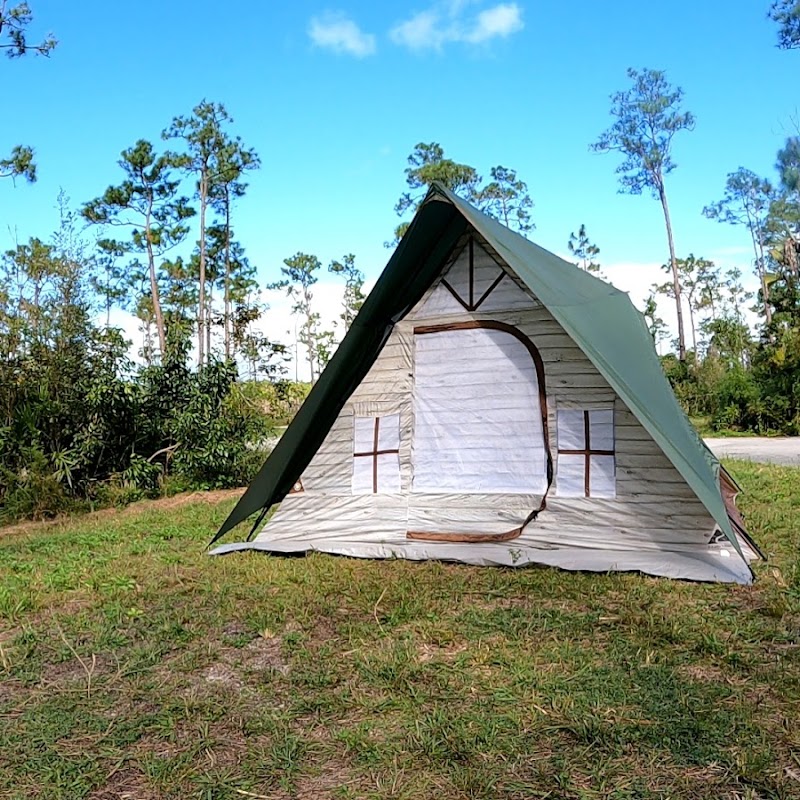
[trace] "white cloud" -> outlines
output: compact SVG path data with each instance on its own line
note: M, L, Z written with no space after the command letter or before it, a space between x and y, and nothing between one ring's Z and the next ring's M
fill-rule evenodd
M314 45L337 53L351 55L358 58L363 58L373 54L376 50L376 40L374 35L362 31L356 22L351 19L343 12L329 12L311 19L308 30L308 34Z
M440 49L446 40L445 32L441 26L441 18L439 13L432 10L420 12L394 27L390 32L390 38L396 43L415 50L430 49Z
M497 37L506 37L522 29L524 24L522 20L521 9L516 3L506 3L481 11L478 15L471 29L467 32L466 40L472 43L482 43Z
M390 38L397 44L413 50L441 50L446 43L456 42L472 44L484 44L494 39L506 37L523 29L522 10L518 2L502 3L481 10L476 14L469 14L469 7L475 5L475 0L451 0L444 2L440 1L429 8L416 13L390 30Z

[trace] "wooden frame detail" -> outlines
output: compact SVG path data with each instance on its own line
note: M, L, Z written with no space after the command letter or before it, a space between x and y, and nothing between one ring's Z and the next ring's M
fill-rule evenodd
M462 248L453 263L457 261L464 249L468 249L468 301L464 299L443 276L440 282L466 311L471 312L478 310L485 301L507 274L504 268L492 257L500 271L497 277L476 301L475 296L475 280L474 251L475 241L474 236L470 235L466 247Z
M591 456L595 455L610 456L616 456L615 450L592 450L591 445L590 418L590 410L583 409L584 427L584 449L576 450L558 449L558 455L580 455L584 456L584 490L586 499L591 497L590 484ZM613 418L613 409L612 411L612 420Z
M531 357L536 371L539 397L539 406L542 419L542 428L547 467L547 485L539 507L533 510L519 527L499 534L473 534L453 532L437 532L407 531L406 539L436 542L467 543L496 542L506 542L519 537L527 525L538 517L539 513L546 509L546 500L553 481L554 469L548 423L548 411L544 363L540 353L529 337L510 324L494 320L471 320L436 325L418 326L413 329L414 335L421 335L460 330L479 329L497 330L510 335L523 344Z

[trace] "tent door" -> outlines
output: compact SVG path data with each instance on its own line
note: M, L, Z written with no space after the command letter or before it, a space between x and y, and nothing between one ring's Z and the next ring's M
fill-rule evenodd
M548 487L548 443L544 375L538 350L518 329L499 321L477 321L415 328L414 431L412 454L412 493L502 494L543 495Z

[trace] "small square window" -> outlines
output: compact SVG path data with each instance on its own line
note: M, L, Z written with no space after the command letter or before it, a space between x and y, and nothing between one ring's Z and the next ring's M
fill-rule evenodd
M354 450L353 459L352 490L354 494L397 493L401 490L399 455L400 437L400 414L394 414L383 416L354 416Z
M615 498L616 492L614 425L614 409L589 410L559 409L557 415L558 449L557 494L563 497L584 497Z

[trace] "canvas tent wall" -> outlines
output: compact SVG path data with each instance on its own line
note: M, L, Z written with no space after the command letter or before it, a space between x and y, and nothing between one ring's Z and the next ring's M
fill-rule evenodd
M218 533L219 537L248 515L284 500L278 511L254 541L217 547L216 553L248 548L282 552L317 550L356 556L452 559L481 564L547 564L576 569L636 569L655 574L704 580L750 582L749 561L758 556L739 522L732 526L733 493L722 494L719 465L699 440L680 409L660 369L648 331L626 295L529 242L437 186L429 195L332 361L260 473Z

